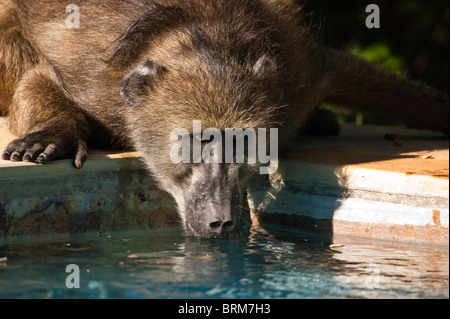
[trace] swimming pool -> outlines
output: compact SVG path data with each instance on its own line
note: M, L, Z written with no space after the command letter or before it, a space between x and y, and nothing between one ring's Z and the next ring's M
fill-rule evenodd
M400 246L383 243L365 243L356 240L342 245L329 243L317 237L273 227L268 233L254 231L246 240L231 240L203 239L184 237L179 227L145 231L135 231L10 238L0 242L0 298L215 298L449 298L449 259L448 248ZM76 274L81 288L68 288L66 284L74 283ZM80 272L66 271L67 265L76 265Z

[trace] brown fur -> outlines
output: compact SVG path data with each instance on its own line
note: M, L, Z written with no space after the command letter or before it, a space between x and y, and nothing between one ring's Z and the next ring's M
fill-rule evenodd
M169 0L111 1L96 3L85 0L77 1L81 15L80 29L70 29L65 26L67 1L0 0L0 113L9 113L11 131L22 137L10 144L2 157L6 159L44 162L60 157L74 157L76 167L81 167L87 155L86 142L92 141L137 149L161 185L175 197L189 231L207 236L217 233L186 219L190 214L205 224L204 216L228 211L228 227L236 221L236 197L239 192L238 168L234 165L208 166L173 165L169 160L170 146L169 139L172 129L192 126L193 120L201 120L204 127L227 128L279 128L282 142L288 141L300 128L316 105L323 101L332 101L356 108L363 108L448 133L448 97L424 85L390 73L351 55L326 48L314 40L302 20L300 9L289 0ZM208 213L194 205L200 188L200 174L215 177L209 186L214 209Z

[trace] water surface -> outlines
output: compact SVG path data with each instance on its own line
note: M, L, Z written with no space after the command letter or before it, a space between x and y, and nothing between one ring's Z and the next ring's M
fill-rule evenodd
M448 249L438 249L434 247L410 247L381 244L348 243L343 246L331 246L317 238L274 228L269 234L254 233L246 240L227 240L191 238L182 236L180 227L161 230L81 234L7 239L0 243L0 298L449 298L449 262ZM65 273L68 264L76 264L80 270L80 289L70 289L66 287L66 278L72 273Z

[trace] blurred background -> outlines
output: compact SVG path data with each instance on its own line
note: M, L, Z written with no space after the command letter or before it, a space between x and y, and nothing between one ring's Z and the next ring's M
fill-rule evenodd
M411 78L421 80L442 91L449 93L449 0L434 0L430 1L418 0L369 0L365 1L357 0L297 0L298 3L304 5L304 9L314 31L323 42L331 47L348 50L369 60L378 63L395 72L407 73ZM352 111L345 108L331 105L322 106L331 110L337 114L340 122L345 122L361 124L395 124L375 115ZM367 17L366 8L370 4L377 4L380 9L381 27L377 29L367 29L365 22Z

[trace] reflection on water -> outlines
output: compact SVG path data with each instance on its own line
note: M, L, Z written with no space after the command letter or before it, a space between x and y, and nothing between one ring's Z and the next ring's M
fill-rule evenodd
M330 248L329 244L305 235L289 234L284 230L272 230L270 235L254 232L248 240L240 241L188 238L181 236L178 228L141 232L121 232L105 234L89 234L26 239L11 239L0 244L0 259L6 257L0 264L0 298L449 298L449 267L448 250L437 250L433 248L392 248L358 243ZM68 275L65 271L68 264L77 264L80 270L80 289L68 289L65 284Z

